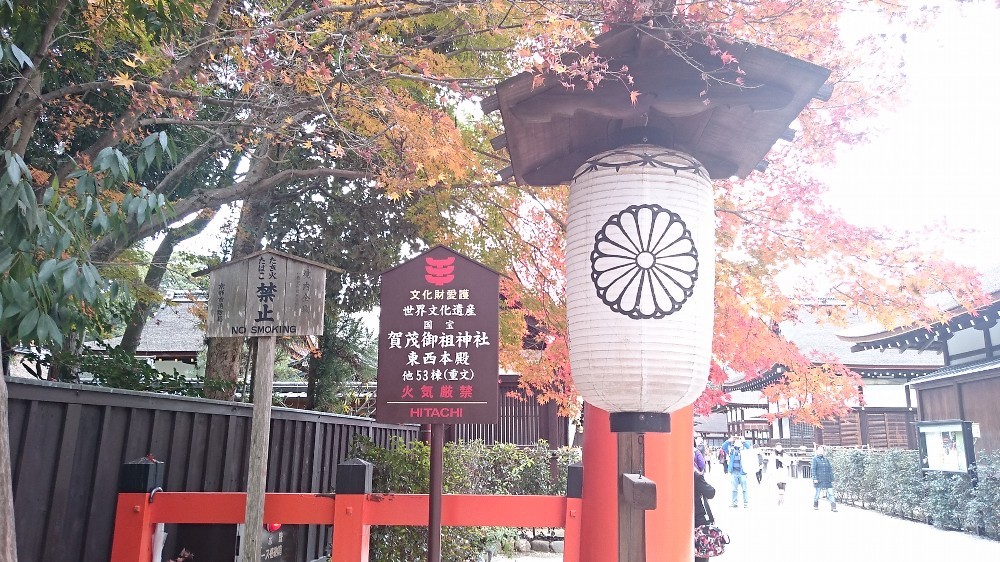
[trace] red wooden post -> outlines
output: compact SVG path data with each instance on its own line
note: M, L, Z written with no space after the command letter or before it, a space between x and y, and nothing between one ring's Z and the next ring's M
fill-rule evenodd
M671 413L671 433L649 433L645 435L646 459L646 470L649 477L657 483L657 509L646 512L647 562L690 562L693 558L694 533L693 526L693 458L692 453L693 433L693 408L689 406ZM726 505L717 500L717 504Z
M585 562L610 562L618 560L618 494L617 436L610 431L610 418L609 413L585 403L585 422L583 450L583 462L585 477L583 484L583 518L581 532L580 561Z
M581 498L566 498L566 513L564 531L564 545L563 562L579 562L580 558L580 542L582 523L582 508L583 502Z
M373 465L360 459L351 459L340 463L337 467L335 486L336 493L332 542L331 562L368 562L369 554L370 524L368 520L366 510L372 487Z
M144 562L152 559L152 537L154 528L148 494L142 493L120 493L118 497L115 528L111 557L111 562Z
M337 494L336 499L332 543L331 562L369 562L369 552L370 526L365 520L365 509L368 497L364 494Z

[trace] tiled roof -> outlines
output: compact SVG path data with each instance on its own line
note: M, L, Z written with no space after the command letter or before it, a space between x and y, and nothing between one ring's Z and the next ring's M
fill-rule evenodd
M197 317L191 312L191 308L197 304L189 301L167 303L161 306L147 322L142 333L141 342L137 350L137 354L151 354L155 352L180 353L197 353L206 347L204 328ZM107 343L113 347L120 345L121 337L110 339Z
M1000 370L1000 359L995 358L967 364L956 365L952 365L934 372L934 373L915 380L909 384L919 384L957 377L964 375L968 375L995 370Z
M903 353L895 350L852 352L850 343L839 338L837 334L845 328L822 322L817 315L804 311L798 314L797 320L782 322L779 327L781 335L793 343L809 358L820 361L822 357L832 356L849 368L859 373L879 376L905 374L919 375L943 367L943 358L939 353L910 351ZM738 391L755 392L779 375L774 370L750 376L735 372L723 387L731 393ZM853 314L847 320L854 325L863 324L865 319ZM844 306L837 304L828 304L823 306Z
M902 353L895 350L884 351L872 350L857 352L851 352L851 343L840 339L838 333L843 332L845 328L821 323L817 317L808 313L801 313L797 322L784 322L780 324L781 333L808 356L818 353L834 356L846 366L851 367L856 366L888 368L898 367L902 368L911 367L938 368L943 365L943 359L940 354L929 352L921 353L913 351ZM847 320L852 324L848 328L866 323L862 317L855 315Z
M927 330L922 326L904 326L886 327L876 322L867 322L840 331L837 335L845 341L857 344L855 349L862 349L866 343L881 341L886 344L901 336L912 338L911 334L917 332L922 336L928 335ZM981 278L984 291L991 296L991 304L978 310L982 312L987 309L996 308L996 303L1000 302L1000 264L981 269ZM942 311L949 313L953 319L962 317L967 311L950 295L942 293L930 296L927 301ZM915 339L913 345L918 345ZM910 342L906 340L907 347Z
M726 412L716 412L706 416L696 416L694 420L694 431L697 433L728 434L728 422Z

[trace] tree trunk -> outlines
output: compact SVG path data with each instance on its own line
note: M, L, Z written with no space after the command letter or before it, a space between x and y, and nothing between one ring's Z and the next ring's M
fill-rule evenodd
M0 562L17 562L16 539L14 519L13 488L11 465L11 453L9 439L8 404L9 398L6 380L0 376L0 515Z
M62 358L77 356L83 354L83 343L85 334L75 330L71 330L66 335L62 347L57 355L52 359L48 373L47 379L62 382L79 383L80 370L79 365L69 364L65 363Z
M205 375L205 397L223 400L233 400L239 381L239 368L244 338L222 338L209 338ZM272 203L272 194L268 192L249 200L244 201L237 227L230 262L259 250L265 225ZM257 181L269 173L276 151L263 145L258 151L259 157L255 158L247 174L247 180Z
M192 221L182 226L168 231L158 247L152 258L150 266L144 279L144 284L154 291L159 291L162 280L166 272L168 263L177 244L202 232L216 213L215 209L205 209ZM152 303L138 300L133 308L119 347L134 355L141 342L141 334L149 317L149 313Z

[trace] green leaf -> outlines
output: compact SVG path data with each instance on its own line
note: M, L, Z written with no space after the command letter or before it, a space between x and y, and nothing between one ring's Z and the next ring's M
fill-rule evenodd
M64 289L68 291L72 289L76 284L79 276L78 273L78 268L74 266L69 268L63 273L62 282Z
M31 332L35 330L39 316L39 312L38 308L33 308L25 317L21 322L18 329L18 339L22 340L26 338Z
M130 199L127 205L127 214L130 216L134 216L138 211L140 203L144 200L137 197Z
M10 178L12 183L15 185L19 183L21 179L21 169L16 160L11 153L7 152L7 174Z
M59 243L56 254L60 255L69 248L72 242L72 237L69 231L65 231L60 238Z
M150 144L145 148L144 155L146 164L150 164L154 162L156 156L156 152L157 148L155 144Z
M7 272L10 268L13 262L16 257L16 254L5 248L0 254L0 273Z
M38 277L39 282L45 283L49 280L59 264L59 261L55 259L49 259L42 263L41 267L39 268Z
M94 190L95 183L93 177L89 175L85 175L78 178L76 188L77 193L79 197L83 197L89 193Z
M16 187L16 183L7 187L2 190L2 196L0 196L0 213L5 214L9 213L17 203L19 196L19 191Z
M161 146L162 150L166 152L168 149L168 138L165 131L161 131L158 133L159 142Z
M110 147L106 147L98 153L95 162L101 171L110 170L114 162L115 155L114 154L114 150Z
M14 317L21 313L21 306L16 302L10 302L7 306L3 313L3 319Z
M61 344L61 331L58 325L52 317L47 314L42 314L38 320L38 332L40 341L45 341L59 339L59 343Z
M115 150L114 153L117 159L121 177L123 179L129 179L131 170L127 158L119 151Z
M35 68L29 56L14 44L12 42L10 45L12 53L17 60L21 64L18 66L19 70L22 66L26 66L30 68Z
M140 145L141 148L147 148L152 145L157 141L158 137L158 133L153 132L145 138Z
M101 209L100 213L95 220L95 225L99 228L101 232L105 232L109 229L109 225L108 216Z

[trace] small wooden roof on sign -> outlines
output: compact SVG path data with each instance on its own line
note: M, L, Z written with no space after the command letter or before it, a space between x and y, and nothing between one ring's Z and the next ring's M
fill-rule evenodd
M310 260L283 252L271 249L265 249L234 260L225 262L212 267L195 272L190 275L193 277L199 277L210 273L216 270L223 269L238 263L254 259L263 254L271 254L291 260L318 267L331 271L339 273L344 273L344 269Z
M734 69L717 75L723 82L706 83L698 66L707 71L723 67L720 57L701 44L688 46L682 56L664 46L670 34L665 28L635 24L611 30L563 57L566 65L592 52L609 61L611 71L627 66L639 95L633 105L628 88L616 79L603 80L593 91L578 83L573 90L565 88L555 76L549 75L539 87L535 82L536 76L526 71L497 85L497 94L482 101L484 113L500 109L506 133L491 142L496 150L507 147L512 166L500 173L522 184L553 185L569 183L576 169L593 155L622 145L642 142L622 131L644 128L658 137L653 143L684 151L699 160L713 178L745 177L758 166L779 137L790 141L794 133L787 128L813 97L828 99L833 90L823 85L831 72L824 68L766 48L747 44L719 45L719 50L734 55L745 74L742 88L734 82L741 77Z

